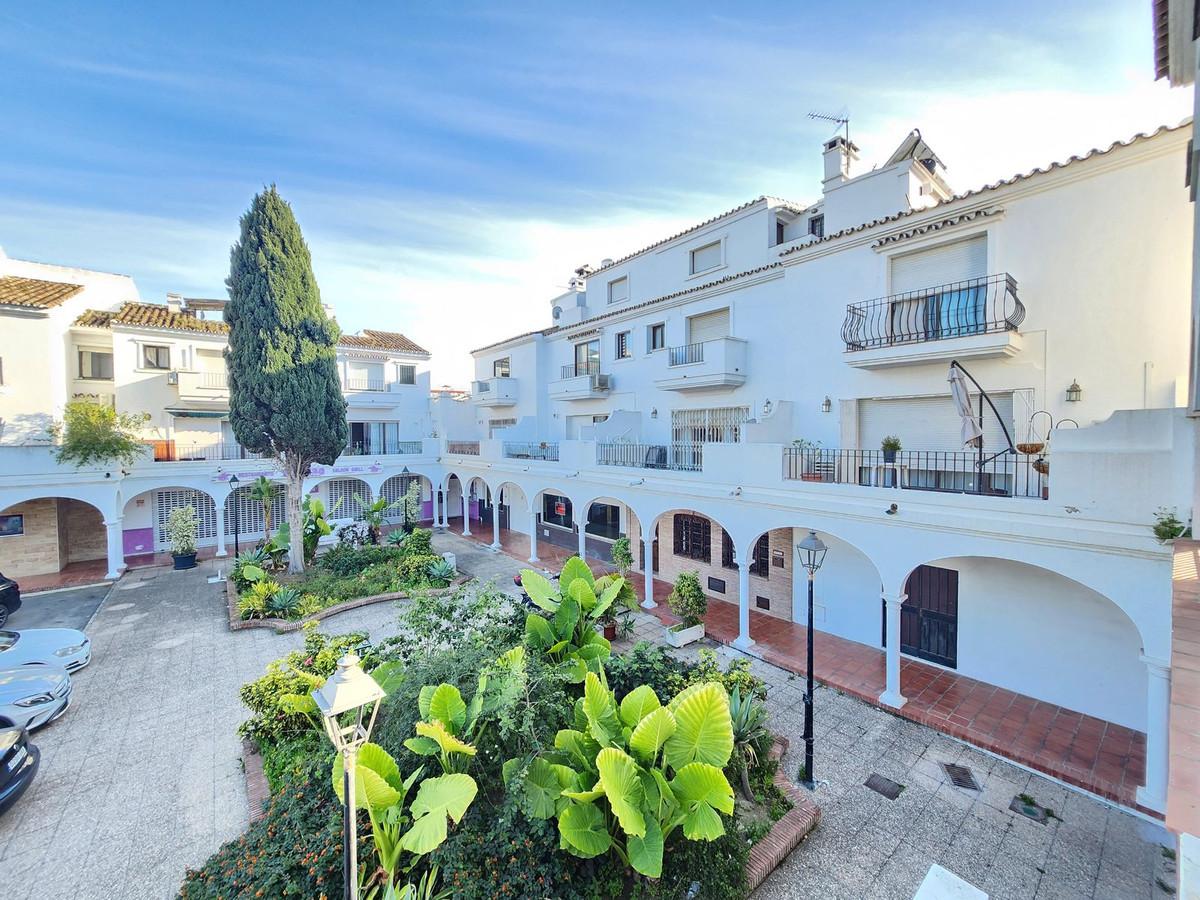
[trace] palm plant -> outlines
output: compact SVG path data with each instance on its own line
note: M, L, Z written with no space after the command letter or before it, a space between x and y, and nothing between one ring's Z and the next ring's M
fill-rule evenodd
M353 495L355 502L362 506L361 520L367 525L370 543L376 545L380 543L380 531L384 521L386 512L390 509L401 504L403 500L389 501L384 497L379 497L374 502L369 502L356 493Z
M753 802L754 798L749 778L749 770L758 765L758 760L773 737L766 726L768 714L765 707L756 701L749 692L743 699L740 687L735 687L730 697L729 705L734 738L734 759L738 765L742 792L747 801Z
M262 506L264 520L264 540L267 544L271 541L272 533L271 507L276 488L274 484L266 476L259 476L247 489L248 496Z

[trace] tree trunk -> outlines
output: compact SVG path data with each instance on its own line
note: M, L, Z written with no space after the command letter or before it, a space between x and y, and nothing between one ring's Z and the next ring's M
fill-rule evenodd
M284 464L287 480L287 488L286 505L290 532L288 573L297 574L304 571L304 562L302 500L304 492L305 467L296 462L288 461Z

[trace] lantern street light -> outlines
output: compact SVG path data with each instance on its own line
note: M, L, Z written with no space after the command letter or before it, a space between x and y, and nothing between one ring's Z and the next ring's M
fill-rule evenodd
M343 854L344 900L358 900L355 766L358 749L369 740L381 700L387 695L376 681L361 669L359 657L350 651L338 661L336 671L311 695L320 712L326 733L334 747L342 755L344 815Z
M804 696L805 785L811 790L815 787L813 748L814 744L813 721L814 679L814 618L813 614L815 573L821 567L828 548L818 537L815 531L810 530L809 534L795 547L799 564L808 571L807 663L806 668L806 692Z
M402 528L403 534L407 535L410 531L409 518L409 506L408 491L410 487L410 479L411 473L406 464L400 473L401 477L401 485L403 493L401 503L403 511L403 523Z
M231 493L230 495L233 500L235 559L240 556L239 535L239 508L238 499L235 495L239 484L239 479L236 473L233 473L230 478L229 483Z

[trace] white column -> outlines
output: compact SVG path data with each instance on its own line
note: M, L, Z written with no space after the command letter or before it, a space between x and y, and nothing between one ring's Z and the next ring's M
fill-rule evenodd
M117 518L116 520L105 520L106 532L107 562L108 570L105 577L110 580L118 579L125 567L123 556L122 518Z
M643 567L644 589L644 595L641 604L642 608L649 609L654 609L658 605L654 599L653 556L653 540L651 531L645 531L642 540L644 563Z
M738 554L737 564L738 568L739 600L739 635L733 642L733 646L743 650L749 649L755 644L750 635L750 602L749 561L751 557L751 549L743 548Z
M471 534L469 527L469 492L464 488L462 495L462 512L464 521L463 524L462 536L470 536Z
M890 596L885 593L883 597L886 605L886 686L884 692L879 695L879 701L885 705L898 709L907 703L901 692L900 677L900 630L901 608L908 595L901 593Z
M793 550L790 561L792 568L792 621L796 623L807 624L807 573L798 563L797 553L795 549L807 533L805 529L792 528L792 544Z
M1142 806L1165 813L1168 773L1168 723L1170 708L1170 680L1171 676L1169 664L1162 660L1140 656L1147 669L1146 767L1145 784L1137 789L1136 799Z
M222 497L215 505L216 531L217 547L215 556L219 558L223 558L227 556L227 552L225 540L224 513L227 497Z
M493 521L493 537L492 548L497 550L501 549L500 514L500 500L497 496L493 501L492 507Z
M581 559L586 559L586 524L582 521L578 523L578 554Z
M535 510L531 507L529 514L529 525L530 553L528 560L531 563L538 563L539 559L536 548L537 540L537 519Z

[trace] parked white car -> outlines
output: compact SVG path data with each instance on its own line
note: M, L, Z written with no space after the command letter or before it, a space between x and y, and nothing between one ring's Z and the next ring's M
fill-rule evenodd
M73 673L86 666L91 660L90 640L82 631L62 628L45 628L47 629L0 630L0 669L29 665L60 666Z
M24 728L31 731L49 723L62 714L69 706L72 690L70 676L63 667L48 665L29 665L0 670L0 727Z

